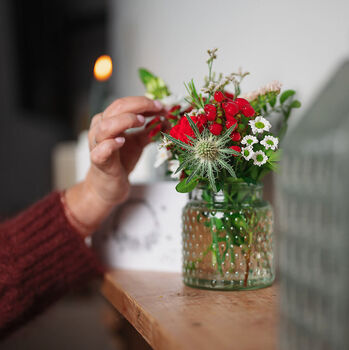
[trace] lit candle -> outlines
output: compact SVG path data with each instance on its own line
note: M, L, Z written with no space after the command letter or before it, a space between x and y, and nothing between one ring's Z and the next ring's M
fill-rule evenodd
M108 81L112 74L113 70L113 66L112 61L110 56L106 55L101 55L96 61L94 67L94 79L92 83L90 95L90 117L92 117L96 114L101 112L106 106L104 105L107 103L109 92L110 87Z

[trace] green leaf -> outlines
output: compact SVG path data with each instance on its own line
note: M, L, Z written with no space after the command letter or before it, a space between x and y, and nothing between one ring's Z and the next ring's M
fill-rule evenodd
M218 231L222 230L223 226L224 228L223 222L222 220L216 217L213 217L209 220L211 220L211 223L215 226Z
M188 183L186 183L187 179L183 179L182 181L178 183L176 187L176 191L180 193L186 193L190 192L196 187L198 183L198 179L195 179L191 181Z
M271 107L274 107L276 103L277 99L275 94L270 94L269 96L269 100L268 100Z
M292 101L292 102L289 107L292 108L300 108L301 106L301 102L297 100L296 100Z
M295 95L296 92L293 90L287 90L283 92L280 96L280 103L282 104L289 98L294 95Z
M282 151L283 150L279 149L278 150L272 153L269 157L269 161L271 162L275 162L280 161L282 155Z

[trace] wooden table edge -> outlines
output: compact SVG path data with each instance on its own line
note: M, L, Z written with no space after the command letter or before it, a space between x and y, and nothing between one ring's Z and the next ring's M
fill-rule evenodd
M112 271L109 273L105 273L103 282L101 288L102 295L106 298L106 300L112 304L122 316L126 318L131 325L136 329L153 349L161 349L176 350L180 349L180 345L168 333L163 330L158 321L148 312L124 290L121 289L119 285L115 284L115 280L112 280ZM147 333L143 327L141 327L141 319L145 319L145 321L150 323L151 332ZM166 347L159 346L160 344L166 345Z

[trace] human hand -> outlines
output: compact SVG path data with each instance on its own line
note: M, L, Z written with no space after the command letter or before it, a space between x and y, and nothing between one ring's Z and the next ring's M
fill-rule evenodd
M148 134L150 130L144 129L131 133L124 133L129 129L144 126L145 117L163 113L163 107L160 102L151 100L145 97L125 97L115 101L102 113L96 115L92 120L88 138L90 150L91 165L85 180L67 191L66 196L67 204L77 220L93 230L109 213L112 208L126 199L130 188L128 176L135 166L144 148L150 141Z

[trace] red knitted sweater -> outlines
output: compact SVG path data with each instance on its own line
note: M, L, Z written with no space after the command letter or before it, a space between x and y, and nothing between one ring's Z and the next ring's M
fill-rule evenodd
M103 271L102 266L93 253L85 244L83 239L67 220L60 199L60 193L54 192L14 218L0 224L0 339L39 313L70 289L100 275Z

